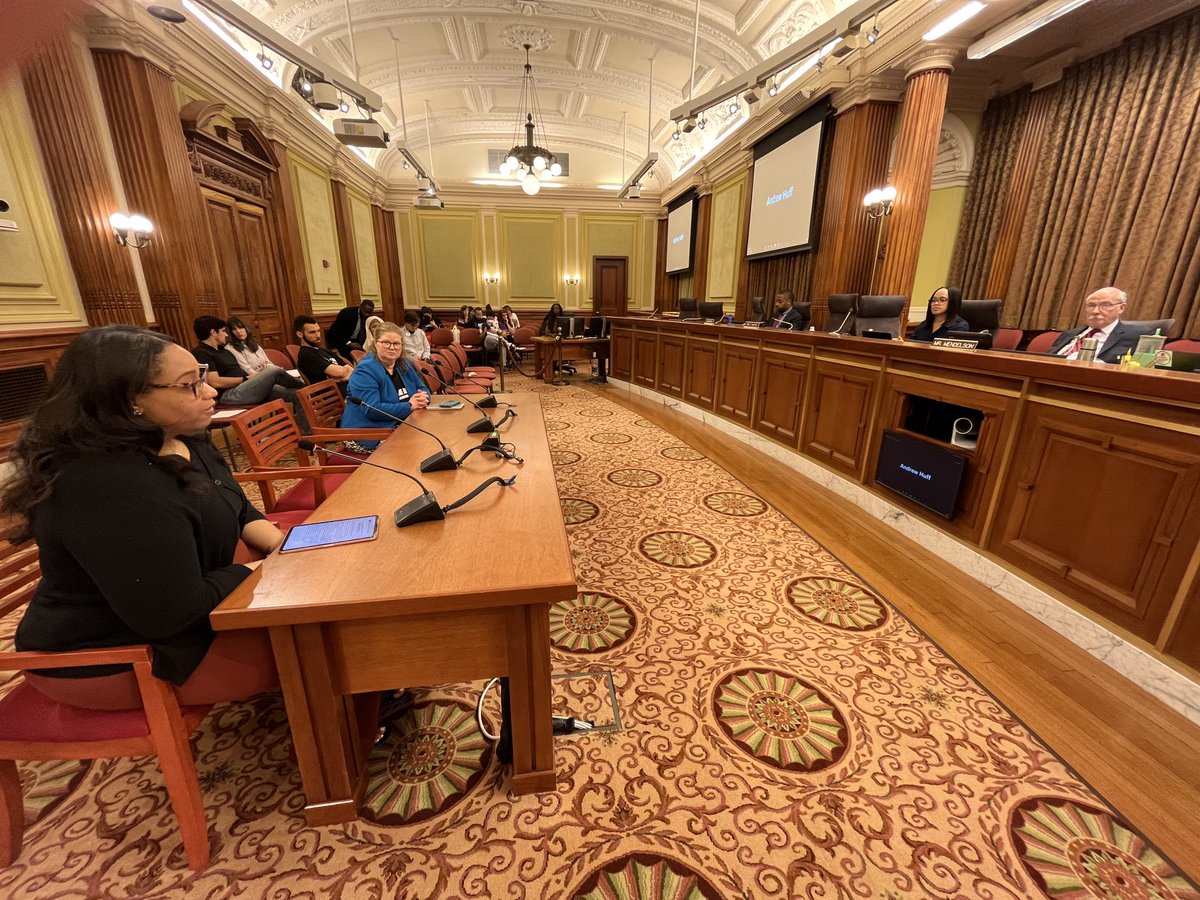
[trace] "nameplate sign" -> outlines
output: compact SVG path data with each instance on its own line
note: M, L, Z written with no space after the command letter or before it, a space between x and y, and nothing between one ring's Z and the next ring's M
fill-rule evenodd
M954 349L973 350L978 349L980 342L978 339L955 338L949 337L938 337L933 340L934 345L942 347L946 347Z

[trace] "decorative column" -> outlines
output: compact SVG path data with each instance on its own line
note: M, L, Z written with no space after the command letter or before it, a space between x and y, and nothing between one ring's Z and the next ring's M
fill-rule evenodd
M695 239L692 275L692 293L699 303L707 300L707 282L711 224L712 198L712 184L706 181L697 187L697 205Z
M818 248L815 257L811 295L815 325L823 325L828 295L836 293L865 293L869 291L869 281L876 236L876 222L867 216L862 200L869 191L883 186L887 176L888 157L900 87L898 83L890 89L871 91L876 95L894 93L896 99L868 99L850 107L855 98L834 96L834 106L843 110L836 118L830 153L830 166Z
M118 165L131 211L147 215L155 226L154 240L139 252L156 319L164 332L186 347L195 343L192 321L199 315L221 315L224 310L216 289L211 245L199 188L195 181L179 116L172 77L158 65L120 50L94 49L93 55Z
M1004 298L1008 296L1008 290L1037 166L1043 144L1058 97L1057 84L1038 91L1032 95L1009 182L1004 203L1002 223L997 236L989 270L985 295L989 298Z
M89 324L95 326L114 324L147 325L144 311L129 250L117 244L107 220L112 213L122 211L110 172L104 158L96 118L84 87L86 82L78 50L67 35L42 43L38 52L28 58L22 70L23 83L64 240Z
M374 239L379 272L381 301L384 308L393 321L399 322L404 306L398 244L394 213L380 205L371 204Z
M311 296L296 198L291 176L291 168L287 146L273 138L270 143L279 165L271 177L272 194L276 201L273 205L278 237L278 247L284 283L285 299L290 317L286 323L285 331L289 342L293 342L291 331L291 321L297 315L312 315Z
M362 301L356 245L347 187L345 183L335 178L331 181L334 212L346 304L356 306Z
M887 227L887 244L874 293L904 295L906 299L902 321L906 318L920 252L949 81L957 51L940 48L926 51L918 55L906 72L907 87L891 182L897 192L894 209Z

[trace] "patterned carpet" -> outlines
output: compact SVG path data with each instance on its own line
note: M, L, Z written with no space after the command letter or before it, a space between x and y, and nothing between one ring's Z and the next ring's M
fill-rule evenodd
M394 712L392 732L374 751L370 784L358 823L310 829L299 815L302 802L281 703L273 696L214 710L194 746L214 845L213 863L203 874L187 870L156 765L146 759L22 765L30 830L19 862L0 874L1 897L528 898L639 900L678 898L1200 898L1200 891L956 664L829 552L698 452L642 418L583 389L540 387L581 593L551 610L556 709L598 721L596 733L556 738L557 793L513 799L505 790L507 779L473 717L480 684L416 688ZM499 704L490 701L485 724L495 729Z

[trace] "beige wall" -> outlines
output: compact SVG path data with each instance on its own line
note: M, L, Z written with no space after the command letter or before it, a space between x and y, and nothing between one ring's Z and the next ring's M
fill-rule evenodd
M743 255L745 246L744 223L744 210L750 174L744 171L714 186L711 199L709 253L706 297L701 299L724 302L726 310L732 312L735 300L739 270L744 261Z
M290 157L291 173L314 312L334 311L345 307L346 301L340 265L339 249L331 183L327 171L294 152ZM378 278L376 274L376 291L378 291Z
M0 198L9 203L9 210L0 214L0 324L7 326L50 324L77 324L83 321L82 307L55 215L27 106L19 85L14 79L0 82L0 187Z
M367 197L353 190L349 190L348 194L354 245L358 268L360 294L363 299L371 299L378 302L381 298L379 268L374 240L374 233L370 201Z

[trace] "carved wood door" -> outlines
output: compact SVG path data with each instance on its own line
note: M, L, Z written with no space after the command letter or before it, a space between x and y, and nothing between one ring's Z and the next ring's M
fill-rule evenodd
M597 315L608 317L627 315L627 279L628 257L593 257L593 310Z

